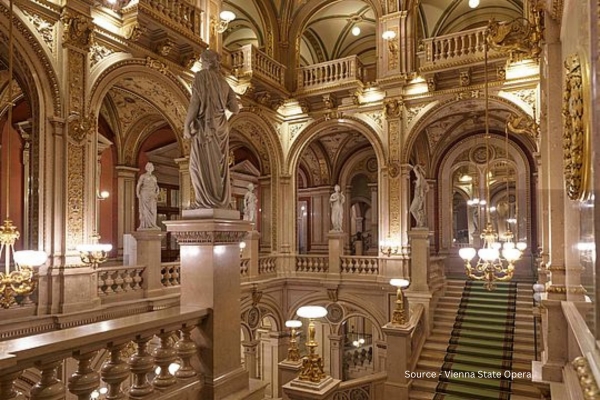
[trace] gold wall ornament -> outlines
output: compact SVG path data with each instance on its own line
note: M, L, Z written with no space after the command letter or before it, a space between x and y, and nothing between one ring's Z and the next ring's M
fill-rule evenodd
M508 22L499 22L492 18L489 23L486 31L488 44L490 49L502 52L507 50L510 55L510 62L520 61L527 58L538 59L541 52L540 43L543 35L542 10L538 5L532 5L530 14L532 19L518 18Z
M83 15L73 16L67 11L62 14L61 19L64 27L63 36L63 40L64 44L71 45L82 49L87 50L94 44L94 26L92 21Z
M583 70L580 57L576 53L567 57L564 63L565 69L565 75L562 112L563 116L563 155L565 184L568 197L572 200L584 200L589 194L590 155L589 138L589 101L585 98L585 94L589 87L584 83L587 75Z
M402 102L397 99L389 99L384 101L384 110L386 118L399 118L402 104Z
M127 33L126 34L127 39L132 40L130 41L135 41L139 40L139 39L145 31L145 29L141 28L137 22L130 26L125 29Z
M521 134L526 135L530 137L535 140L539 139L540 127L536 120L528 115L520 116L514 114L510 114L507 119L507 123L506 128L509 132L516 134Z
M152 57L147 57L146 60L146 66L153 69L157 70L163 74L167 74L169 70L169 67L164 63L156 59L150 58Z

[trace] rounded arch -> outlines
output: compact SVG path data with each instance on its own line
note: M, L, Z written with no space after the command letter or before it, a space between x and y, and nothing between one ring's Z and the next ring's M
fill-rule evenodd
M33 107L41 112L41 121L45 115L52 116L62 114L62 102L60 85L49 46L45 44L41 36L33 27L26 17L22 10L15 6L13 10L14 17L14 60L17 74L25 78L26 88L29 93L37 93L37 97L31 97ZM0 48L5 50L8 42L9 11L7 1L1 1L0 6L0 39ZM3 54L9 54L6 50Z
M241 310L242 321L244 321L243 316L247 314L250 309L255 306L261 310L261 319L268 316L272 318L276 324L275 329L278 331L282 330L285 325L285 320L280 308L280 303L274 298L266 293L262 295L259 303L255 304L254 305L251 293L248 293L248 295L242 299L240 306ZM248 327L247 323L243 322Z
M260 156L259 158L262 166L266 167L265 162L268 164L268 172L276 176L281 170L283 163L283 149L281 148L280 141L276 132L271 124L261 116L248 110L242 108L241 112L231 118L230 123L231 131L235 130L241 136L251 143L258 152Z
M372 126L361 119L353 117L344 117L339 119L328 119L322 118L311 123L300 132L290 149L284 171L284 173L289 174L296 170L303 151L318 134L325 134L331 131L338 131L342 128L357 131L367 138L375 153L379 169L386 164L386 159L383 144L380 137Z
M160 68L157 60L132 58L129 54L117 53L100 62L93 70L90 77L90 114L97 120L103 101L110 89L127 81L127 89L134 93L149 103L160 112L176 134L177 140L181 149L185 148L181 134L186 116L186 109L184 105L188 105L191 94L190 87L165 68ZM141 81L144 85L136 83Z
M370 149L365 148L353 154L345 160L344 165L341 169L340 177L339 182L345 187L351 183L355 176L363 174L367 179L377 182L377 171L369 171L367 166L367 170L362 170L357 168L358 164L365 160L367 164L369 160L369 155L371 154Z
M426 111L421 113L420 118L414 122L412 127L409 131L407 136L405 150L402 154L402 163L409 163L415 147L420 135L425 133L428 126L437 120L439 116L446 113L462 104L477 106L473 111L476 112L484 110L485 102L485 98L459 99L452 98L445 101L441 101L429 107L426 107ZM489 107L499 107L502 112L510 112L524 117L528 115L528 112L512 101L502 96L496 95L489 95ZM536 145L532 138L522 136L521 141L530 152L534 151ZM500 120L499 116L490 115L490 119ZM441 137L436 143L440 143L443 141ZM437 163L432 159L432 164ZM432 153L438 153L440 152L432 151Z

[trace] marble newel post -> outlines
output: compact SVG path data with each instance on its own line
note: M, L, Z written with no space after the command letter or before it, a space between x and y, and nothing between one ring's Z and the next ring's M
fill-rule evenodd
M329 272L330 278L337 278L339 279L341 271L341 262L340 257L344 255L344 246L347 241L347 234L343 232L330 231L328 234L328 238L329 244L328 248L329 258Z
M240 346L241 338L239 324L241 311L240 306L240 254L239 244L250 230L250 223L241 219L237 210L197 209L183 211L183 220L165 222L168 231L176 237L181 248L180 272L181 276L181 304L209 308L209 317L203 321L201 328L202 334L194 338L200 349L199 355L204 381L202 399L222 399L237 391L243 397L249 386L249 376L247 371L242 368L240 358Z
M246 243L243 256L250 258L248 272L251 278L259 276L259 240L261 235L257 230L253 230L248 232L244 240Z
M383 399L393 399L404 400L409 398L408 396L412 383L412 379L406 377L406 371L410 371L411 347L411 335L414 328L407 325L397 325L391 322L384 325L382 329L386 337L387 344L386 367L388 375L384 387L384 394Z
M424 313L426 320L430 322L426 328L426 335L433 326L433 314L429 311L432 294L429 285L430 246L430 241L431 233L428 228L413 228L408 233L411 247L410 274L410 288L404 293L410 305L411 304L422 304L424 308Z

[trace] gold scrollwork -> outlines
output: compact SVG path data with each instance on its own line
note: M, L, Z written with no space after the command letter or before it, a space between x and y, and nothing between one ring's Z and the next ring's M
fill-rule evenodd
M581 389L582 389L584 400L594 400L600 398L600 390L592 372L588 361L586 357L581 356L574 359L571 363L579 379Z
M563 149L564 175L567 194L571 200L584 200L589 194L588 184L590 164L589 131L589 125L588 121L590 104L585 97L586 86L583 81L586 77L579 56L575 53L566 58L564 65L566 70L562 112L563 116Z

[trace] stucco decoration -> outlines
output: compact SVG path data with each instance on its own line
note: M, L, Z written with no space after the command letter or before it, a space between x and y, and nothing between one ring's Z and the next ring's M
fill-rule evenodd
M578 54L571 54L565 61L565 77L563 97L563 155L565 184L568 197L572 200L584 200L589 194L590 157L589 136L589 115L590 107L589 100L585 95L589 89L586 79L588 70L584 71L582 63Z
M43 18L39 15L28 11L23 9L23 13L35 28L41 36L43 40L51 51L55 50L54 49L54 42L55 24Z
M146 117L150 114L156 114L160 112L152 105L145 100L127 91L117 88L112 88L109 93L109 95L118 113L118 123L121 128L116 131L122 132L124 137L126 137L129 130L135 122Z

